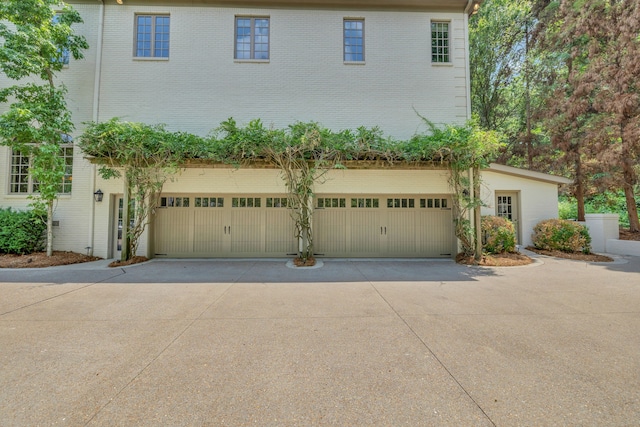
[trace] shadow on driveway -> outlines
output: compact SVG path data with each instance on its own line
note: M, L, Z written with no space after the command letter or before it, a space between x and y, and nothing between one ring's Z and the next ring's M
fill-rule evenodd
M369 260L325 259L321 268L308 269L287 267L287 259L253 260L196 260L154 259L149 262L122 268L108 268L103 261L95 264L95 269L88 265L65 266L42 269L22 269L0 270L0 282L29 283L210 283L314 283L337 282L438 282L471 281L480 276L492 276L496 274L493 269L469 267L457 264L450 260Z

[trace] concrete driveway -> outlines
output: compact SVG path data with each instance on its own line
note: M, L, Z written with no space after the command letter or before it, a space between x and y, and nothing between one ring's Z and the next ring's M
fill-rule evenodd
M640 418L640 258L630 257L605 265L538 257L535 266L491 269L460 266L450 261L324 260L324 267L302 271L287 268L284 260L192 261L165 260L119 269L107 269L103 263L36 270L0 270L0 426L243 426L371 425L390 426L615 426L638 425Z

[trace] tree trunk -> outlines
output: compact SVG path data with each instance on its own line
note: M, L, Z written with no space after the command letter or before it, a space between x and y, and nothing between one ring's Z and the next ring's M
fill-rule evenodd
M474 210L475 243L474 260L479 262L482 258L482 248L481 225L481 198L480 191L481 193L480 180L480 172L479 167L473 167L473 186Z
M51 257L53 253L52 247L53 239L53 201L48 199L47 204L47 235L46 252L48 257Z
M123 176L124 176L123 192L122 229L121 261L126 261L131 258L129 240L129 206L130 192L128 174L125 169Z
M586 221L585 214L584 186L581 159L579 153L577 153L576 162L576 182L575 195L577 203L577 220L582 222Z
M309 207L310 199L301 204L301 224L299 256L305 262L313 256L313 251L312 234L311 225L312 211Z
M634 185L636 178L631 161L625 160L623 163L623 170L624 182L623 187L625 195L626 203L630 226L630 231L639 232L640 230L640 223L634 191Z

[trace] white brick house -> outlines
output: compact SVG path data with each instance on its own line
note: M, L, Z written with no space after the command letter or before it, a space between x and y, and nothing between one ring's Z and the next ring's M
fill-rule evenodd
M69 89L68 100L79 135L86 121L103 121L115 117L152 124L163 123L170 129L205 135L230 116L242 124L259 117L268 126L284 127L297 121L315 121L334 130L379 126L386 134L402 140L424 129L416 112L434 122L462 124L470 118L467 19L479 0L222 0L175 0L69 1L81 13L85 23L74 28L91 44L82 61L72 61L59 75ZM316 191L316 253L327 256L452 256L456 249L450 210L450 191L445 170L400 168L335 171ZM159 209L139 249L146 256L226 257L231 256L285 256L297 249L286 209L275 208L285 191L277 169L187 168L164 186L164 206ZM118 206L123 182L102 180L78 148L73 151L73 177L71 193L61 194L56 210L55 249L92 253L102 257L118 256ZM521 243L528 244L534 219L557 217L557 185L567 180L498 166L486 174L485 214L497 213L498 207L518 221ZM0 207L24 208L31 184L17 185L16 160L7 147L0 147ZM98 188L106 195L101 203L94 202L93 194Z

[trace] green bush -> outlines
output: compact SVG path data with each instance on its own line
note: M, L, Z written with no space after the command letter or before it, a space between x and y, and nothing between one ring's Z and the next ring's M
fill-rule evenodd
M534 232L532 237L534 246L539 249L546 250L557 250L565 252L582 252L587 254L591 252L591 238L586 227L576 222L567 220L557 219L543 220L534 227Z
M515 229L512 222L505 218L494 216L486 216L482 218L481 227L483 239L483 249L486 253L495 254L515 251L516 241Z
M629 228L629 219L624 192L620 191L614 192L608 192L600 193L585 199L585 213L589 214L596 213L613 213L619 215L619 223L622 228ZM576 220L578 215L577 212L577 203L575 198L563 195L559 197L559 218ZM638 198L635 202L640 210L640 201Z
M3 209L0 208L0 253L21 254L26 254L42 250L44 246L45 239L46 223L39 218L33 211L12 211L11 208Z

